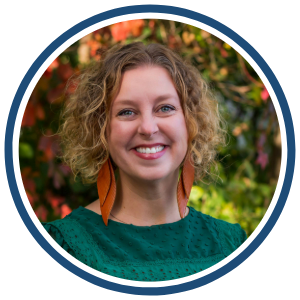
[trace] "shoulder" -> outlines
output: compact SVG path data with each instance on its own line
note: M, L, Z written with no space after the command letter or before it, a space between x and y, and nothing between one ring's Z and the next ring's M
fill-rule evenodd
M80 206L79 208L74 210L68 215L62 219L60 219L50 222L42 222L43 227L56 242L66 250L71 253L74 237L81 236L82 227L79 220L84 218L83 214L85 210Z
M208 215L202 213L193 209L192 210L199 218L203 219L207 226L209 230L214 231L223 249L223 251L226 256L230 254L238 248L247 238L246 232L241 228L240 224L237 223L233 224L220 219L217 219Z
M85 208L94 212L100 215L101 215L100 204L100 200L98 199L94 201L85 207Z
M72 255L74 256L73 253L74 252L71 246L71 244L67 235L68 230L68 226L66 221L64 220L66 219L60 219L62 220L58 220L51 222L45 223L47 222L42 222L42 224L44 228L48 233L61 247Z
M105 227L101 217L96 213L88 209L81 207L79 207L66 216L65 218L46 223L44 221L42 224L45 229L49 234L63 249L80 261L89 265L94 265L95 252L97 252L98 247L94 239L94 230ZM101 257L102 253L98 255Z

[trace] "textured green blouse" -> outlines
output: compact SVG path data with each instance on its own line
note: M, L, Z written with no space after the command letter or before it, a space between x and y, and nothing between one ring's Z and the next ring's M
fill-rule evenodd
M219 262L238 248L246 239L246 234L239 224L233 224L216 219L197 211L191 207L188 216L176 222L167 224L148 226L136 226L109 220L107 228L100 215L83 207L79 207L63 219L47 223L42 223L44 227L62 248L83 263L101 272L120 278L141 281L160 281L181 278L204 270Z

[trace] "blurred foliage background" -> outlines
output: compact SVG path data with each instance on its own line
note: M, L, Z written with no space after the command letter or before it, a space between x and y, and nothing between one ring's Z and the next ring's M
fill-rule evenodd
M250 236L266 212L275 190L280 169L281 151L281 141L277 116L268 92L253 68L229 45L204 30L182 23L164 20L132 20L102 28L82 38L63 52L47 69L36 86L30 98L25 111L20 132L19 154L22 178L28 198L36 214L41 221L50 221L63 217L79 206L85 206L98 198L96 185L91 186L83 185L79 179L75 181L68 167L62 164L58 157L59 151L59 140L56 134L59 124L59 115L66 97L74 90L74 86L66 87L67 81L74 73L78 73L90 63L101 58L101 53L117 43L125 44L135 41L142 41L147 44L154 42L163 44L177 51L194 65L209 83L219 102L221 112L228 123L228 146L219 150L218 174L199 183L192 188L189 205L206 214L234 223L238 222Z

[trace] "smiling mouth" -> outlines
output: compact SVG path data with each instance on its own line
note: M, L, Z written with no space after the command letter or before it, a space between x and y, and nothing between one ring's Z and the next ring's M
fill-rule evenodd
M152 148L148 147L139 147L135 148L136 151L140 153L151 154L158 153L164 150L165 146L161 145L160 146L150 147Z

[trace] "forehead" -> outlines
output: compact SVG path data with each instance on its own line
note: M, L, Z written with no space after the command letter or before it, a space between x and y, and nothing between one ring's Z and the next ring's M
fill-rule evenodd
M128 100L153 99L157 98L163 95L169 94L171 96L178 98L177 92L173 82L167 70L161 67L157 66L144 66L138 68L127 71L122 76L120 88L119 92L114 101L114 103L118 103L119 101Z

